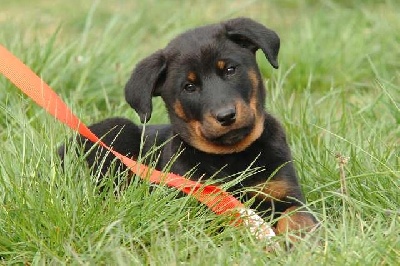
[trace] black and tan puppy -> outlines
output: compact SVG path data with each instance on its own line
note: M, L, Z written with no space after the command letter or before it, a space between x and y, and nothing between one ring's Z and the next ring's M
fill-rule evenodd
M183 175L191 170L191 178L209 178L217 172L223 177L232 176L252 165L264 169L241 182L244 187L258 187L262 193L248 195L257 199L254 205L261 213L278 215L287 214L276 223L276 230L281 233L286 231L311 228L316 225L316 220L312 215L302 209L304 199L295 173L289 148L286 142L284 131L276 119L264 110L265 98L265 89L260 71L257 66L255 54L258 49L262 50L269 62L274 68L278 67L277 57L280 45L279 37L275 32L248 18L237 18L220 23L192 29L175 38L165 47L139 62L125 87L126 100L139 115L142 122L149 121L152 111L152 96L161 96L167 108L171 123L167 125L146 125L144 135L146 140L142 152L147 152L154 144L159 145L165 142L156 168L161 169L166 166L178 151L183 151L170 168L172 172ZM142 128L123 118L112 118L90 126L94 133L104 137L104 141L121 153L136 158L140 151ZM113 157L105 155L105 150L99 152L94 149L88 154L87 161L93 168L100 168L103 173L107 172ZM85 149L89 150L93 143L86 142ZM100 163L102 155L106 157L104 163Z

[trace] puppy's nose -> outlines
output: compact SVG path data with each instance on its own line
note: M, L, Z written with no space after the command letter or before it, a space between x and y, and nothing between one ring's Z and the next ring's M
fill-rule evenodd
M215 116L218 122L223 126L228 126L234 123L236 119L236 108L234 107L225 107L227 108L222 108L218 110L215 112Z

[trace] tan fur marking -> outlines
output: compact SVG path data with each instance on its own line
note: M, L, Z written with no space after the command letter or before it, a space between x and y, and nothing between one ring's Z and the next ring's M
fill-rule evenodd
M292 189L290 184L288 182L281 180L270 180L263 184L258 185L254 188L257 190L248 192L248 194L252 197L256 197L260 200L268 201L277 200L283 200L286 196L290 195ZM276 177L273 179L277 179Z
M295 233L291 236L289 236L290 240L294 242L299 238L295 236L302 236L305 232L309 232L316 228L317 225L311 215L305 211L296 211L298 207L294 206L289 208L282 214L282 218L279 219L276 228L276 232L279 234L283 234L288 232Z
M253 91L257 90L258 86L259 86L259 82L260 82L255 71L252 69L248 71L248 75L250 80L252 84Z
M182 105L180 101L176 100L173 106L174 111L176 115L180 118L185 121L188 121L188 119L185 113Z
M287 181L279 180L270 180L272 181L268 181L264 188L262 188L262 192L266 194L262 195L262 196L267 197L273 200L273 199L277 199L278 200L283 199L288 195L290 194L291 189L291 185Z
M195 72L192 71L188 73L187 79L191 82L195 82L197 78L197 76Z
M257 91L259 83L259 81L256 74L254 70L250 70L248 73L250 79L252 84L252 89L250 97L250 107L256 114L257 112Z
M221 70L223 70L224 69L226 64L225 61L220 60L218 61L217 62L217 68Z

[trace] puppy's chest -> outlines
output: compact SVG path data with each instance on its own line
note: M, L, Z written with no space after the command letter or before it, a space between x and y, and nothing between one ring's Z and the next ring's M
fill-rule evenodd
M176 163L173 165L172 169L181 175L189 173L189 177L194 180L202 179L203 180L211 178L218 180L230 181L235 179L240 180L243 185L250 186L258 183L268 177L268 172L267 162L263 156L262 152L248 152L235 154L221 155L213 155L207 154L194 150L183 152Z

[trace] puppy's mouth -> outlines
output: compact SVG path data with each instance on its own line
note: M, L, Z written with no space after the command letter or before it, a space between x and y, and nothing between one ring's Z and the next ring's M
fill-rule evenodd
M216 137L207 138L208 140L209 141L215 144L222 145L233 145L239 142L249 135L252 131L252 127L250 126L245 126L247 127L237 128L239 129L234 129L220 136Z

